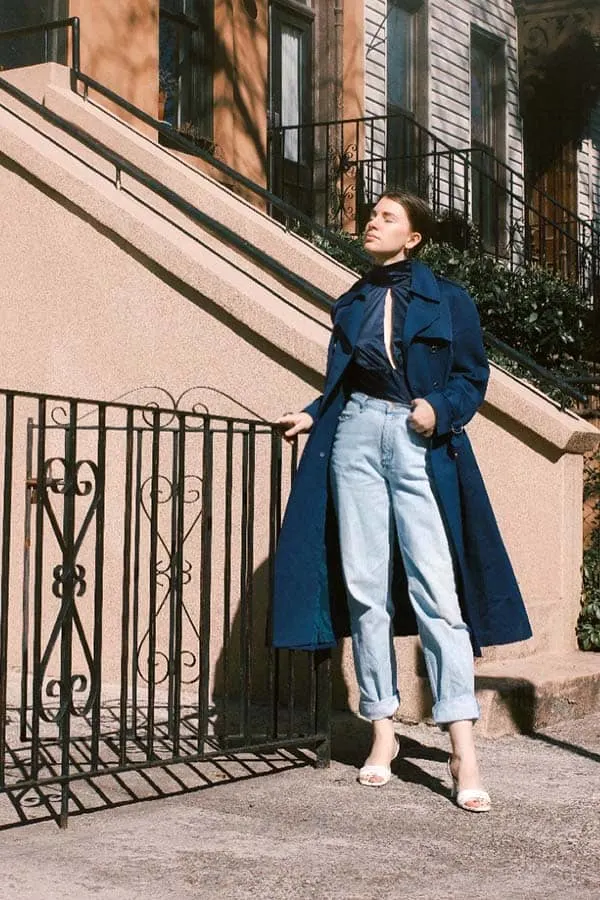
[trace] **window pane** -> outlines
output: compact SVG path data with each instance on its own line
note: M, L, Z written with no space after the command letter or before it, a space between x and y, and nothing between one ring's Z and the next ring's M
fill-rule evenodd
M201 129L204 137L208 137L212 132L212 55L211 51L213 8L209 0L161 0L159 23L159 91L162 102L161 117L179 130L185 126ZM199 18L199 26L173 17L172 13L189 15L193 14Z
M165 17L161 17L159 21L159 89L163 98L164 106L161 117L175 127L179 125L179 31L177 25Z
M414 111L413 71L414 65L414 15L396 6L392 5L389 10L387 21L387 79L388 105L399 107L410 112Z
M281 126L297 125L301 124L302 96L302 42L303 32L299 29L283 24L281 31ZM295 161L299 161L299 131L292 129L285 132L284 153L286 158Z
M48 32L47 42L42 33L38 33L0 41L0 68L9 68L29 66L50 60L64 61L65 30ZM0 31L39 25L57 19L63 18L65 13L64 5L56 0L0 0Z
M494 145L493 134L493 112L492 91L493 63L490 54L485 52L483 48L473 45L471 52L471 111L472 141L490 147Z
M185 8L186 4L185 0L160 0L160 6L161 10L165 10L174 14L183 14L186 12Z

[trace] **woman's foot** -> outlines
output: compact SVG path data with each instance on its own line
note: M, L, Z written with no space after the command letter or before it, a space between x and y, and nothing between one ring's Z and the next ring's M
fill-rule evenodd
M377 720L373 722L373 741L370 753L359 773L358 779L361 784L367 786L383 786L391 779L391 763L399 753L399 743L394 731L392 719L389 719Z
M481 780L477 761L474 753L459 757L455 754L448 759L448 770L453 782L452 797L460 808L474 812L488 812L491 807L491 801L489 795L481 786Z

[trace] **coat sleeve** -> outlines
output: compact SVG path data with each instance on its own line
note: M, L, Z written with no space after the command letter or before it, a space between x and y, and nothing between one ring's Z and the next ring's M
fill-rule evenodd
M489 365L483 343L483 336L475 303L467 292L455 286L449 298L452 319L453 355L450 373L447 384L444 388L432 392L423 398L429 402L436 412L436 433L441 436L450 432L458 433L472 418L483 402L489 376Z

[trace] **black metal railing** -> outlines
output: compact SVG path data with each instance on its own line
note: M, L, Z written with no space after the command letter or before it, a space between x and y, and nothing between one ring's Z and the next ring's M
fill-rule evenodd
M2 568L0 582L0 800L0 828L8 826L7 810L21 819L52 816L64 826L70 813L82 809L80 782L99 799L95 777L195 761L213 764L215 782L244 754L245 774L307 759L299 748L314 748L319 765L327 763L329 751L329 655L274 651L269 645L272 562L285 496L296 467L297 453L283 445L278 430L262 420L214 416L207 412L201 389L184 394L172 408L111 403L1 390L0 395L2 534ZM210 766L202 770L210 784Z
M600 309L600 231L542 191L529 186L521 176L482 147L455 149L405 114L273 128L271 132L272 191L284 199L302 204L303 211L325 227L361 233L373 202L385 187L397 186L418 194L429 202L441 223L442 233L461 247L472 245L512 267L535 262L580 285L592 301L595 309ZM291 159L286 146L306 147L304 160ZM310 184L306 183L306 171L310 171Z
M22 53L15 46L13 64L4 62L4 68L9 68L37 63L46 63L52 61L60 61L58 48L52 46L51 36L61 31L66 32L70 30L71 44L71 69L76 72L80 70L80 17L71 17L63 19L9 30L0 31L0 41L2 46L12 41L16 46L26 38L40 37L42 42L32 49L33 57L24 62Z
M21 90L0 77L0 89L19 101L111 163L115 168L115 183L122 187L121 174L125 173L169 202L176 208L281 279L286 281L314 302L327 308L331 307L333 299L306 280L242 238L235 232L196 208L186 200L98 141L83 130L47 108ZM191 152L211 165L245 191L250 191L258 200L267 202L272 215L296 232L300 232L335 257L337 253L347 263L349 259L357 270L365 270L370 264L370 258L360 247L343 239L340 234L316 223L308 216L206 152L199 149L181 135L173 134L173 142L185 153ZM561 404L569 398L581 403L587 398L558 374L547 370L519 351L515 350L485 331L486 342L491 346L502 346L502 353L533 374L536 380L559 392ZM85 95L91 89L115 103L137 119L161 132L172 133L171 129L101 84L82 73L75 73L73 84L83 83Z

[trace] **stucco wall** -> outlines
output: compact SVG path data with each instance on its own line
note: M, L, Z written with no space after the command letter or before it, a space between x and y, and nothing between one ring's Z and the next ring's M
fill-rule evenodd
M266 345L255 342L250 331L220 316L212 303L192 300L158 274L150 263L128 252L103 231L8 167L0 180L1 200L7 223L2 299L4 314L1 347L6 386L111 400L142 386L160 386L176 396L196 384L219 389L219 395L208 390L195 393L214 413L240 414L238 401L258 415L271 420L283 410L303 406L316 390ZM487 651L502 658L573 647L578 588L578 555L581 551L580 514L581 457L560 452L523 426L517 426L498 413L493 404L485 407L470 429L506 541L514 561L534 625L535 637L529 643ZM412 676L421 669L415 641L400 642L401 677L406 686L404 711L418 715L427 702L424 682ZM346 646L342 668L344 678L336 681L337 702L353 701L353 679ZM256 542L254 564L264 590L264 567L268 544L268 525L264 522ZM213 666L218 667L222 621L218 578L212 603L216 638L212 650ZM107 546L108 558L121 559L121 538L117 522ZM149 396L140 392L127 395L134 401ZM107 591L110 586L110 569L107 565ZM256 650L260 661L262 637Z
M259 184L266 184L267 178L268 39L269 27L267 0L259 0L256 4L256 17L252 18L246 11L243 3L234 4L225 0L215 0L215 32L214 113L214 139L218 147L220 158L235 169Z
M125 395L132 401L158 398L140 387L164 388L176 397L195 386L193 398L217 413L273 419L284 410L303 407L318 391L328 338L327 313L255 263L125 177L117 190L113 170L76 146L55 132L45 141L39 121L30 129L26 117L2 110L0 125L1 160L0 201L4 212L1 349L5 387L110 400ZM579 596L581 548L581 452L588 437L585 425L505 374L494 371L485 406L470 429L491 496L531 614L535 635L530 643L489 650L487 658L543 654L572 649ZM257 666L264 660L264 632L269 522L263 506L259 514L252 566L261 613L255 616ZM117 511L106 541L105 618L116 630L121 589L122 529ZM197 182L186 187L210 198L213 215L235 225L251 242L252 228L244 230L245 217L255 223L260 214L228 195L215 185L202 187L202 176L192 173ZM424 682L413 677L421 667L414 640L399 645L402 681L410 686L404 710L421 716L426 701ZM23 473L21 452L21 479L14 505L13 566L15 609L19 608L22 547ZM289 235L284 263L294 270L296 254L304 267L313 253L313 280L327 290L322 256ZM97 132L141 162L159 165L163 150L144 148L112 127ZM221 656L223 627L222 579L214 578L212 663L216 677ZM263 504L268 492L268 457L262 450L255 497ZM338 701L355 696L345 648L344 677L336 680ZM170 157L162 172L166 181L183 192L180 163ZM117 671L120 648L109 632L106 647L107 667ZM55 608L50 570L44 582L49 616ZM223 481L215 467L222 537ZM333 266L340 292L353 275ZM239 604L232 602L232 633L239 633ZM214 560L215 572L222 572L223 546ZM99 128L102 112L87 112ZM19 640L10 664L18 664ZM234 561L241 556L238 531ZM69 102L63 98L62 114L68 114ZM196 442L194 460L202 456Z
M117 93L149 114L155 116L158 110L158 0L122 0L116 4L113 0L69 0L69 15L80 17L81 39L81 67L83 72Z
M93 222L57 201L16 172L1 168L0 193L11 236L4 244L1 301L4 313L0 347L4 359L2 385L17 389L144 404L151 401L169 407L167 391L175 397L194 387L181 407L190 409L196 404L217 414L273 420L286 409L304 406L314 395L316 389L291 369L282 355L266 352L249 330L216 313L212 302L196 295L195 302L158 274L151 262L128 252ZM122 433L108 435L107 509L104 540L103 613L104 678L108 686L118 683L119 671L123 557L124 442ZM24 529L25 417L39 421L38 405L18 399L13 506L10 668L21 665L21 604ZM260 689L265 653L265 564L269 543L268 499L270 438L258 440L256 472L256 519L253 565L258 590L254 608L256 690ZM211 598L213 638L210 649L211 684L222 679L224 528L223 446L217 440L214 487L214 577ZM232 486L233 506L231 624L233 667L239 670L241 525L240 443L234 453L237 469ZM192 559L192 579L184 591L190 620L184 617L184 648L198 646L190 623L198 622L200 538L197 524L186 544L186 559ZM62 557L46 518L43 578L43 639L47 640L58 607L52 593L53 568ZM94 591L93 526L78 558L87 571L88 589L79 603L85 630L90 636ZM96 458L97 409L82 403L76 418L93 429L78 438L78 458ZM188 437L189 493L198 489L202 475L202 439L193 433ZM146 514L142 514L140 604L147 610L149 549ZM164 567L168 554L169 514L160 506L160 528L167 545L159 542L159 559ZM158 647L164 652L169 643L168 602L158 619ZM164 497L171 468L167 437L163 439L160 490ZM48 432L47 456L64 456L63 433ZM109 412L109 422L122 429L125 423L123 415ZM144 481L151 472L151 458L144 452ZM77 670L85 663L76 635ZM56 676L60 664L55 654L48 675ZM196 503L186 511L186 528L192 523ZM52 498L62 524L61 499ZM158 601L163 598L165 581L159 579ZM4 403L0 397L0 429L4 424ZM284 452L284 471L289 470L289 452ZM60 477L61 465L54 463L53 477ZM141 613L142 635L148 621Z

